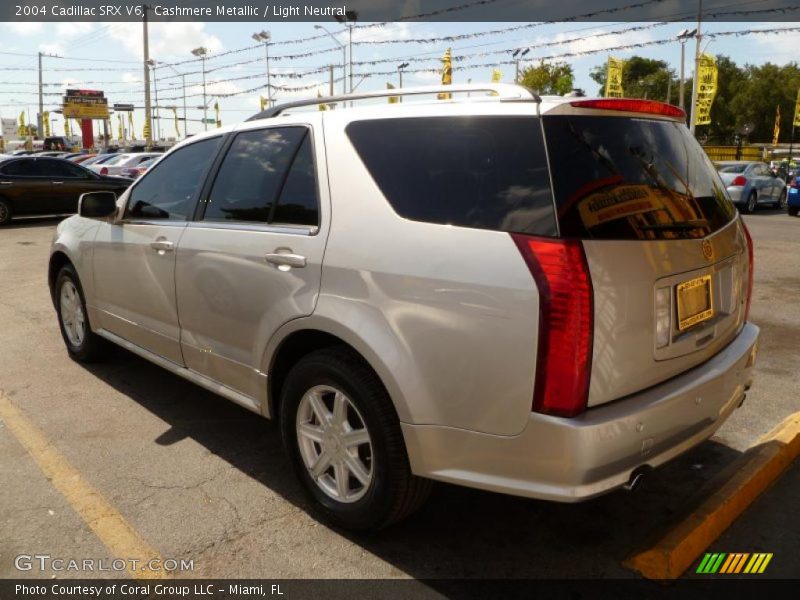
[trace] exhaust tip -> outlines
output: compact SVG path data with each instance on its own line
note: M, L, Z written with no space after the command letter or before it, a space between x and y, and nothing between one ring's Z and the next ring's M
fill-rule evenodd
M647 472L653 468L648 465L642 465L633 471L628 482L623 485L623 489L629 492L632 492L639 488L642 483Z

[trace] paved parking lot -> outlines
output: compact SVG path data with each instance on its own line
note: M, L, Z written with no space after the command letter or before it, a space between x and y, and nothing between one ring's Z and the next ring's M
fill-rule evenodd
M745 404L712 440L656 472L637 494L617 493L580 505L559 505L440 485L424 508L411 519L379 534L358 536L334 531L306 513L307 503L281 451L277 427L120 349L106 363L86 368L67 359L45 283L48 251L56 220L27 221L0 230L0 389L49 443L163 558L194 559L194 571L185 576L293 578L344 577L415 578L631 577L619 562L697 502L696 489L780 420L799 409L800 322L796 300L800 297L800 219L766 210L746 218L756 244L756 284L751 318L763 329L755 384ZM52 575L47 573L15 571L13 558L20 554L45 554L66 558L111 558L109 550L50 482L6 425L0 425L0 577ZM779 535L781 509L797 523L790 505L770 497L771 523L765 530L753 514L731 534L737 546L769 544L770 530ZM796 578L797 535L782 540L769 569ZM797 488L800 471L793 467L770 493ZM76 577L82 574L63 572L59 576Z

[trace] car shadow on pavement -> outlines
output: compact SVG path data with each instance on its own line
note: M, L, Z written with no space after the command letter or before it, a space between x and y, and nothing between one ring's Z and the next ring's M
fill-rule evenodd
M620 562L700 502L696 490L739 455L737 451L711 440L650 474L639 489L632 493L620 491L580 504L559 504L501 495L444 484L437 485L427 504L410 518L380 532L368 534L339 533L395 567L402 574L424 579L497 578L594 578L635 576L621 567ZM257 481L303 510L315 510L294 476L281 446L278 426L184 380L124 350L113 349L114 356L109 362L85 366L89 371L170 425L170 429L153 441L167 446L189 437L249 477Z
M43 217L30 217L15 219L8 224L0 227L0 232L7 230L18 229L24 229L43 228L52 227L69 216L45 216Z

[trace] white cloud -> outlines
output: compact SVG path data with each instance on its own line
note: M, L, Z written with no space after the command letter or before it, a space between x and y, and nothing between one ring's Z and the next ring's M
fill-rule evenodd
M86 34L94 30L94 24L90 22L66 22L64 23L59 23L56 27L56 33L59 38L75 38Z
M597 51L620 46L648 42L655 39L649 31L628 32L624 34L604 35L607 31L599 29L584 32L579 39L575 39L575 33L560 33L553 37L537 38L530 43L531 47L537 44L552 42L561 42L565 40L575 40L554 46L549 46L542 48L534 49L535 53L541 56ZM642 51L641 49L634 48L626 50L615 50L613 54L624 55ZM524 48L527 44L520 44L519 48ZM568 60L580 57L564 57ZM535 61L535 56L530 58Z
M748 52L748 56L763 56L773 63L780 64L787 61L797 61L797 48L800 47L800 33L784 33L780 35L755 35L747 42L742 41L743 44L747 43L753 52ZM800 26L800 23L781 23L781 27L787 27Z
M179 23L151 23L149 27L149 51L151 58L158 60L167 60L191 58L190 51L200 46L207 48L209 55L220 52L225 48L217 36L209 34L205 31L206 24L201 22L181 22ZM138 59L143 56L142 27L140 23L116 23L110 29L110 37L120 43L122 47L132 56Z
M122 75L122 83L139 84L143 82L141 76L137 76L127 72Z
M58 43L44 43L39 45L39 49L42 53L60 56L64 56L65 52L63 47Z
M22 36L33 36L42 33L45 25L41 22L11 22L5 24L7 28L11 30L14 34Z
M353 33L353 42L372 41L379 41L405 39L411 37L411 33L410 24L406 22L391 22L382 27L372 27L360 29L355 29ZM339 36L340 41L345 42L349 42L349 38L346 32Z

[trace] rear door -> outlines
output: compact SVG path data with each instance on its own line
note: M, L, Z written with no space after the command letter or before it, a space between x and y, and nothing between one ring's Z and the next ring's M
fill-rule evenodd
M750 172L754 182L754 186L757 192L757 197L759 202L767 202L776 199L774 183L775 179L767 166L761 163L757 163L751 166Z
M181 240L177 257L176 284L181 330L181 348L188 367L252 398L262 398L266 378L262 363L266 345L274 332L286 322L312 313L319 293L322 261L327 233L327 190L318 183L326 180L322 139L320 134L321 116L310 114L305 124L244 130L234 135L213 181L207 187L198 220L189 224Z
M9 199L13 204L16 215L31 215L52 214L56 212L56 204L53 200L52 191L49 181L40 175L40 159L30 158L22 158L5 162L0 170L0 196Z
M746 314L747 248L742 226L712 164L682 122L645 115L620 115L573 109L571 113L543 117L561 237L583 239L594 290L595 333L589 405L601 404L647 388L706 361L732 340L741 328Z

